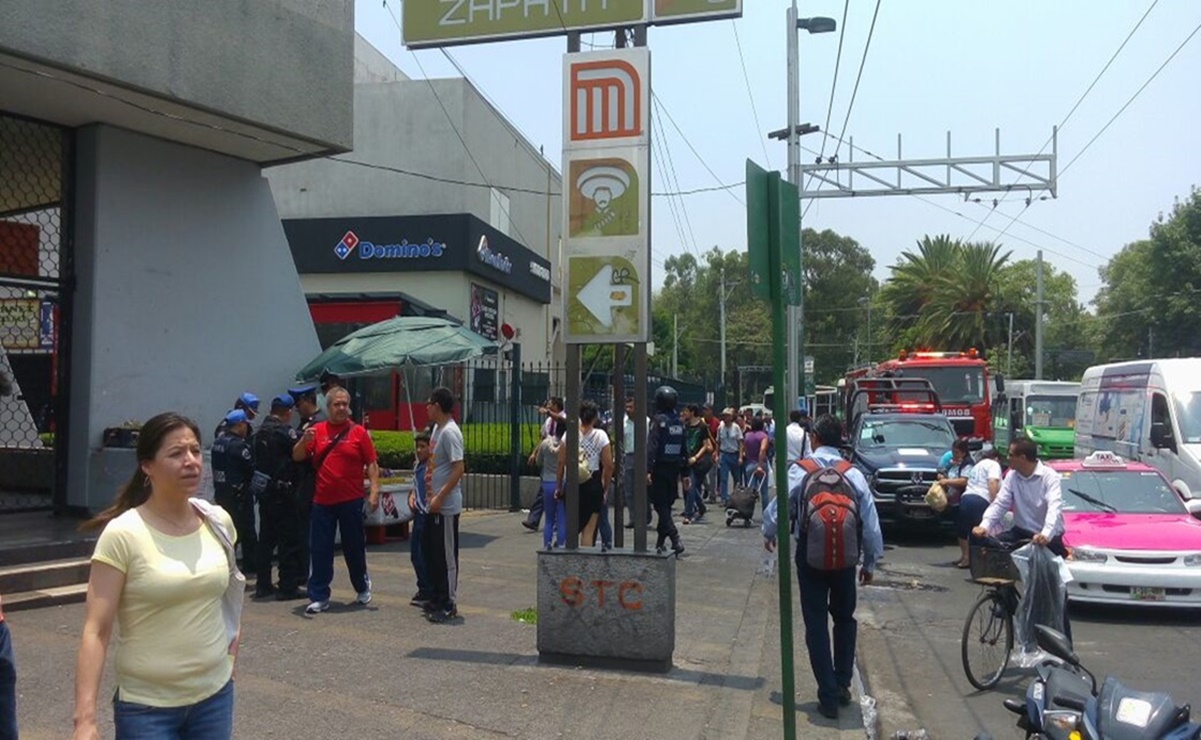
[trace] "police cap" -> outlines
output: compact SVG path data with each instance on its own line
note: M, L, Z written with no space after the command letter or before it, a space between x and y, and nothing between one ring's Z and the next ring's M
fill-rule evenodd
M271 406L272 410L281 409L289 409L293 408L295 401L291 394L285 393L277 396L272 399Z
M317 388L315 384L307 384L301 386L289 388L286 392L298 403L307 396L315 400L316 396Z
M245 412L241 409L234 409L227 413L224 418L224 421L227 426L232 426L241 423L247 423L249 420Z
M248 408L253 411L257 411L260 404L259 398L251 392L244 392L239 397L235 405L242 408Z

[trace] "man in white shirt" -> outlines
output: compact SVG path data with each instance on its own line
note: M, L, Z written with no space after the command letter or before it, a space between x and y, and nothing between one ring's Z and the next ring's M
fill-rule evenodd
M1004 478L999 492L985 512L980 525L971 530L974 536L983 537L998 533L1004 514L1012 508L1014 515L1014 526L997 538L1008 543L1029 539L1036 544L1046 546L1054 553L1063 557L1067 555L1062 539L1064 528L1062 513L1060 474L1038 461L1036 444L1027 438L1019 437L1009 445L1008 462L1011 472Z
M627 398L625 402L625 412L623 430L623 493L628 511L628 518L625 524L626 529L634 529L634 511L633 507L635 492L635 462L634 457L635 453L642 449L642 445L646 440L649 427L649 423L644 416L641 425L636 425L634 419L634 398ZM648 493L647 500L647 514L646 521L649 528L652 518L652 507Z
M795 409L789 412L789 423L785 430L787 443L786 452L787 461L789 465L808 456L811 452L808 441L808 435L801 423L802 411Z

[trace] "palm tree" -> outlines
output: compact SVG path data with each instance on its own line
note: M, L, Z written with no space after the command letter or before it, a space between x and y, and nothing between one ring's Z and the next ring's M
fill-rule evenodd
M885 283L880 294L880 299L886 309L886 323L892 335L898 337L905 335L911 341L927 345L925 338L929 333L924 326L928 307L937 299L939 283L943 276L953 272L956 268L960 243L946 234L935 237L925 236L917 244L917 252L907 251L903 252L897 265L891 267L892 275Z
M1010 252L1000 253L1001 246L989 243L968 243L959 245L959 260L955 271L941 277L937 294L928 311L928 325L948 348L986 347L999 342L997 331L998 325L991 315L998 301L998 276L1010 257Z
M1000 254L1001 246L988 243L965 243L942 234L933 238L927 236L918 242L917 252L903 251L900 262L892 268L893 275L881 290L881 300L885 304L890 332L905 344L935 348L957 349L989 346L989 331L995 329L989 315L995 308L999 274L1010 256L1009 252Z

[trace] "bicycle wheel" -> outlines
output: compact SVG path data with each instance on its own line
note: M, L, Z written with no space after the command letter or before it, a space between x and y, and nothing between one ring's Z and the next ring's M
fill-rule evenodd
M1005 607L1002 597L998 592L991 590L981 596L970 611L964 626L961 644L961 655L963 667L970 683L979 690L989 690L998 684L1007 666L1013 643L1013 627L1012 616Z

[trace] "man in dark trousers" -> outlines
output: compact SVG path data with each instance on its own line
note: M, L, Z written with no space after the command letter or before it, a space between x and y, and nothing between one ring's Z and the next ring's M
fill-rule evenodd
M655 414L652 420L647 444L648 480L652 505L657 515L657 553L666 553L665 542L670 539L673 553L678 557L683 554L685 547L681 544L678 531L672 519L671 509L678 494L679 480L685 461L685 430L676 409L678 399L676 391L671 386L661 386L654 393Z
M812 670L818 685L818 710L825 718L837 718L839 706L848 706L852 697L850 689L856 645L857 625L854 615L856 604L856 563L834 570L825 570L811 566L806 548L808 534L792 521L793 513L802 510L803 504L799 500L809 474L801 465L791 465L788 472L786 510L781 516L796 539L795 559L806 643ZM857 580L863 585L871 584L875 565L883 553L883 541L878 517L868 483L862 473L853 467L843 466L847 469L842 475L854 495L859 523L859 554L862 558ZM823 469L835 466L844 461L840 451L843 438L843 422L827 413L816 420L812 433L812 460ZM762 528L766 550L774 551L777 535L777 503L781 497L777 496L765 507ZM833 617L833 652L829 623Z
M423 556L433 596L425 613L428 621L442 623L457 618L457 589L459 565L459 525L463 502L461 483L465 470L462 433L452 415L455 404L453 393L447 388L439 387L432 391L427 402L429 417L435 426L431 434L431 457L426 473L427 514L423 526Z
M256 539L254 501L247 487L254 472L252 450L247 438L250 424L245 411L235 408L224 417L225 431L213 443L211 455L216 503L224 508L233 520L237 531L237 540L242 552L242 567L245 572L255 572Z
M315 474L311 466L305 463L297 463L294 469L294 486L299 515L298 525L301 533L299 562L306 579L310 567L309 536L311 513L315 483ZM317 388L315 384L310 384L287 389L288 393L295 402L295 410L299 417L297 432L298 438L325 418L318 407L317 398Z
M295 404L291 395L282 394L272 399L270 413L252 437L256 474L268 476L268 481L259 496L259 514L260 528L256 561L258 573L255 595L261 598L274 594L277 600L299 599L306 595L300 590L307 578L308 563L302 561L303 552L302 541L307 540L307 529L301 529L301 514L295 486L295 465L292 460L292 450L300 436L291 425L292 410ZM272 554L277 548L279 563L279 585L277 591L272 584Z

